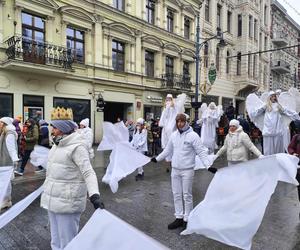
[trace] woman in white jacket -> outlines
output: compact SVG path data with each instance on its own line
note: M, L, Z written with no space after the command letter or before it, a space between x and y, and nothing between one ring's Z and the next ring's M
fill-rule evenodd
M52 136L54 144L49 153L47 165L46 178L43 185L44 189L41 198L41 207L47 209L50 223L51 239L51 244L52 250L62 250L75 237L78 232L81 213L85 210L86 204L87 193L89 194L89 198L95 209L100 208L105 208L100 199L100 195L98 187L97 177L91 165L88 151L84 141L84 137L81 134L74 132L78 125L72 121L72 111L58 108L51 115Z
M135 130L133 136L133 140L132 138L131 144L135 150L139 152L144 154L146 153L148 149L147 140L147 130L144 125L145 122L143 118L138 118L140 119L137 119ZM139 167L141 168L138 168L138 174L135 176L136 180L136 181L145 179L144 178L144 174L143 167Z
M240 126L239 121L235 119L234 119L230 121L229 126L229 132L226 137L225 140L223 147L217 152L216 157L216 158L226 152L227 153L227 157L228 165L236 164L242 162L247 161L249 156L249 150L253 153L258 157L262 157L261 153L252 142L249 137L243 130L242 126Z
M0 119L0 167L3 166L12 166L17 167L19 159L18 156L17 147L17 142L18 136L16 132L16 130L13 124L13 119L8 117L4 117ZM0 205L0 210L4 208L7 208L12 206L11 197L11 192L12 188L11 183L10 183L3 201Z
M92 159L94 158L94 151L92 147L93 145L93 132L91 128L89 126L89 118L86 118L82 120L79 125L80 126L78 130L77 129L78 133L79 133L83 135L87 146L89 150L89 155L91 160Z

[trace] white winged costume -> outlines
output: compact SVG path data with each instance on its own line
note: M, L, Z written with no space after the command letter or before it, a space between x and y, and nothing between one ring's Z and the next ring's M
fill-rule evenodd
M250 118L254 123L262 132L263 137L263 141L264 155L269 155L284 152L284 134L289 124L292 120L296 120L300 118L296 111L296 98L290 94L286 92L281 93L278 99L278 102L272 103L270 100L271 96L276 94L274 93L276 92L270 91L265 103L257 95L253 93L249 95L246 100L246 108Z

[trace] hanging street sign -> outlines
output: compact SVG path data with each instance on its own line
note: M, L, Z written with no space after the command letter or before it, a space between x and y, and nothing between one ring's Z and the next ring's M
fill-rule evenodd
M212 63L209 69L208 74L208 79L211 85L213 85L216 79L217 73L217 71L215 65Z

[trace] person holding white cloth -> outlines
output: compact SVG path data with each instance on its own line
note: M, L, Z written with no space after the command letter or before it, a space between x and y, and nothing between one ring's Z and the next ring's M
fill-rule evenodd
M43 185L44 189L41 198L41 207L47 209L50 223L51 239L51 246L52 250L62 250L78 233L80 217L86 206L86 198L88 192L89 198L95 209L100 208L105 208L100 199L97 178L90 162L88 148L85 142L83 135L75 132L77 128L77 124L72 121L73 116L72 109L56 108L51 115L52 137L54 144L49 153L45 181Z
M205 166L212 172L214 173L218 170L210 167L210 163L208 157L207 150L203 145L200 138L189 125L185 114L181 113L176 116L176 122L177 130L173 132L167 145L163 152L156 157L152 158L151 161L154 162L161 161L171 154L172 156L171 163L172 167L171 178L172 188L175 210L175 221L168 225L168 229L175 229L181 227L186 228L188 217L193 207L192 187L194 174L195 160L196 155L198 155Z
M226 137L224 143L224 144L220 150L219 150L215 156L215 159L220 156L224 153L226 152L227 153L227 157L228 165L231 165L246 161L248 161L249 153L250 150L253 153L258 157L264 157L261 153L252 142L248 135L243 131L243 129L238 120L234 119L230 121L229 126L229 132Z
M137 119L135 130L133 134L133 137L131 143L132 147L137 151L143 154L144 154L148 151L147 136L148 133L146 128L145 125L145 120L142 118L138 118L140 119ZM139 167L141 168L138 168L138 173L135 177L136 181L145 179L144 178L144 172L143 167Z
M13 124L13 118L7 117L2 117L0 120L0 167L3 166L14 166L16 169L19 161L18 154L18 149L17 142L18 136L16 132L15 126ZM1 210L2 209L7 208L12 206L11 197L11 192L12 190L11 181L8 187L4 199L4 200L0 206L0 212Z

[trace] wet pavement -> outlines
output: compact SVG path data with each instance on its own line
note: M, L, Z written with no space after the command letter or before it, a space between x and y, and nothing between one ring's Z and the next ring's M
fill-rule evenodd
M166 226L174 220L174 211L170 180L170 174L165 171L166 163L155 164L151 163L145 167L145 177L144 181L135 182L134 173L119 182L119 191L114 195L108 186L102 183L100 185L100 191L105 203L106 209L140 230L172 249L237 249L199 235L180 236L181 229L169 231ZM294 249L300 249L300 238L299 207L296 189L287 184L279 183L276 190L269 203L262 223L253 241L252 250L261 249L266 250L277 249L283 250ZM47 212L39 206L39 198L20 215L0 231L0 249L13 249L20 250L27 249L46 250L50 249L50 236ZM23 177L17 177L13 183L13 203L17 202L36 189L43 183L44 173L34 174L30 166ZM198 170L195 175L193 190L195 207L203 199L213 175L205 170ZM109 154L97 153L93 164L98 177L99 183L105 172L104 167L108 164ZM88 200L86 209L81 218L81 227L87 222L94 210L92 206ZM219 168L227 164L225 159L221 158L216 161L214 165Z

